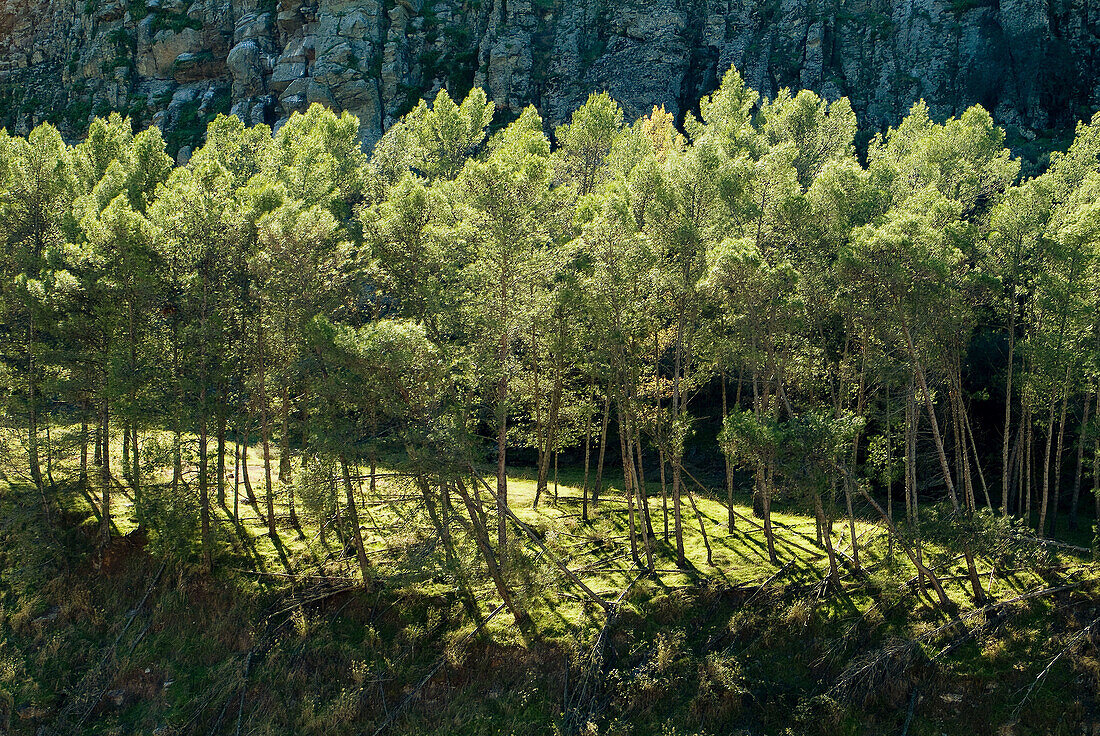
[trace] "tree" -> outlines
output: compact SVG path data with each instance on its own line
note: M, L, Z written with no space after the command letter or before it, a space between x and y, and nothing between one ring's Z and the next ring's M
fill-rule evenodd
M459 177L465 201L464 219L470 226L465 232L477 254L468 270L475 286L470 306L475 310L484 336L483 354L486 386L492 386L497 452L498 542L502 550L507 547L507 458L509 399L515 370L513 346L530 319L532 287L539 290L548 278L556 236L557 200L550 187L552 171L549 143L542 131L542 121L533 107L529 107L493 141L486 159L469 161Z
M5 361L19 380L18 398L27 418L27 451L30 476L43 500L44 509L48 516L39 447L39 415L43 400L41 393L42 370L41 359L43 334L50 322L48 315L51 290L68 279L50 265L60 260L56 254L64 242L66 221L76 187L70 152L57 130L46 123L36 128L25 138L12 138L0 133L0 173L3 177L0 193L0 236L3 240L4 304L11 336Z

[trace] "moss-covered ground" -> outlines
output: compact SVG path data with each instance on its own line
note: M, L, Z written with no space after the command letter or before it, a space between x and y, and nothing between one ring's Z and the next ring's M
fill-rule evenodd
M150 517L139 530L119 457L114 458L114 537L101 549L94 482L88 493L61 479L75 477L75 467L54 465L48 521L38 494L14 471L0 488L0 734L375 734L556 734L1089 734L1100 728L1097 579L1088 555L1068 546L977 560L986 590L1003 605L980 607L974 600L957 553L929 543L924 551L958 609L945 612L915 581L915 571L867 506L857 505L861 571L853 569L847 522L838 518L832 540L842 555L840 580L827 582L828 560L816 537L816 525L797 499L778 499L775 517L779 566L771 564L750 506L738 506L738 527L728 531L726 507L710 492L693 486L699 516L685 500L684 538L688 569L677 569L674 548L664 537L660 482L648 478L657 572L641 577L631 558L624 496L609 467L604 498L587 525L580 519L580 471L564 468L535 509L533 471L514 470L509 482L510 504L548 546L548 554L514 526L505 565L509 583L535 620L536 636L522 636L500 603L460 514L450 517L458 560L449 563L411 482L382 470L373 492L365 476L358 486L374 579L362 586L351 550L309 492L300 492L295 527L283 491L276 502L277 536L269 537L263 510L263 468L253 447L249 474L260 504L252 506L227 483L225 505L215 505L215 568L210 575L201 570L192 471L175 496L162 484L145 490ZM613 621L562 573L550 556L560 560L604 599L622 601ZM1088 532L1059 535L1070 545L1088 544ZM722 481L698 472L702 482L717 488ZM709 565L700 522L713 552Z

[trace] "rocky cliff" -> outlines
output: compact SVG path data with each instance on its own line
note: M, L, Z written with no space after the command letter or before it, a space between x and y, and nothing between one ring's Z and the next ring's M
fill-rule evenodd
M53 120L75 138L94 114L117 109L164 128L174 151L196 145L207 118L230 110L248 122L275 124L315 101L358 115L366 145L420 98L444 86L459 97L474 84L485 88L505 115L533 101L552 124L562 120L594 90L607 89L623 104L630 118L659 103L678 114L690 109L731 64L741 69L749 84L770 96L782 87L811 88L830 98L847 95L866 126L894 123L921 96L937 114L952 114L976 102L986 106L1002 124L1024 132L1069 126L1100 106L1100 68L1097 64L1100 3L1087 0L555 0L0 0L0 124L22 133L41 120Z

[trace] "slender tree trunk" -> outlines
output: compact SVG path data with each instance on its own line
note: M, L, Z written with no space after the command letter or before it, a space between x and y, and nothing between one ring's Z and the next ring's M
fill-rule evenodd
M893 536L898 539L900 545L918 571L919 580L928 580L936 593L940 603L944 608L953 609L954 605L946 594L940 581L933 571L924 565L920 554L916 553L906 544L902 540L893 524L878 503L870 495L865 488L861 488L861 493L887 523Z
M891 421L892 417L890 399L890 387L888 383L885 388L886 394L885 427L886 450L885 465L885 477L887 500L887 520L891 527L894 523L893 500L893 463L894 453L892 441ZM895 540L892 531L888 537L888 557L892 562L894 555L894 548Z
M851 486L853 479L846 473L844 479L844 490L849 529L851 540L853 565L856 571L862 571L859 556L859 547L854 516L852 497L853 493ZM866 396L867 346L864 338L861 363L861 370L857 394L856 409L857 415L863 416L865 410ZM860 438L858 430L853 437L851 452L853 470L858 467L858 454Z
M53 460L53 448L51 436L51 417L47 412L45 423L46 447L46 479L52 492L56 493L56 485L52 474ZM47 520L49 515L47 510Z
M210 523L208 467L209 463L208 452L208 428L207 413L205 408L207 391L204 384L200 391L200 400L199 455L199 486L201 521L201 537L204 565L207 572L211 572L212 566L211 534Z
M734 510L733 483L733 472L731 460L727 454L723 452L727 497L727 520L728 530L731 534L736 529L736 516ZM728 415L726 375L723 370L720 375L723 428Z
M658 455L662 500L663 530L663 538L666 545L669 541L669 524L668 499L666 473L666 455L663 447L658 446Z
M536 490L533 502L533 508L537 508L539 501L546 488L546 484L543 469L547 456L548 448L546 423L543 419L540 367L538 357L536 320L532 319L530 339L532 367L530 372L532 381L531 392L534 400L535 438L535 443L537 455L536 466ZM531 295L533 299L534 287L531 283Z
M1024 425L1021 420L1017 425L1010 455L1009 463L1010 479L1008 499L1008 506L1009 514L1019 514L1020 510L1019 496L1022 483L1022 465L1021 454L1024 431Z
M241 448L239 433L237 433L233 453L234 464L233 481L233 515L234 519L239 519L239 504L240 470ZM324 519L322 519L322 527L323 529Z
M475 540L480 550L496 589L504 604L512 614L516 622L517 628L526 633L532 630L530 616L519 602L514 599L504 580L501 570L491 546L485 522L479 514L479 510L460 479L456 484L456 489L466 506L474 532Z
M105 385L104 397L101 404L101 415L100 419L103 432L104 442L103 458L101 466L102 501L102 526L101 535L104 543L110 540L111 533L111 484L112 480L111 473L109 445L110 438L109 429L109 405Z
M637 452L637 471L635 487L640 501L640 506L643 518L642 530L649 569L653 569L653 547L652 540L654 536L648 502L644 471L640 432L637 427L637 421L635 417L634 422L635 447ZM628 453L630 449L628 440Z
M1094 453L1092 470L1093 480L1094 512L1094 517L1096 524L1094 535L1094 553L1100 542L1100 430L1093 434L1094 442L1093 449ZM1098 382L1095 406L1095 414L1096 420L1100 420L1100 382Z
M954 509L960 508L951 472L931 395L923 369L917 357L915 347L907 324L904 329L914 372L923 395L925 406L929 419L932 431L934 444L936 448L944 478Z
M178 324L178 317L172 316L172 365L175 400L175 410L173 420L173 432L174 436L173 457L172 491L174 496L178 491L179 484L182 480L182 432L181 425L184 406L182 382L180 374Z
M297 531L298 537L304 537L296 511L294 488L291 468L292 464L289 425L289 381L284 377L282 391L280 452L279 471L279 484L285 491L287 499L289 520L291 524Z
M1070 386L1070 373L1068 369L1063 389L1062 403L1060 416L1057 442L1054 460L1054 474L1052 488L1051 523L1051 534L1053 535L1057 527L1057 521L1059 510L1061 490L1064 453L1064 444Z
M680 567L686 567L683 537L681 505L681 489L682 483L681 472L682 448L675 435L670 448L672 467L672 499L675 543L676 543L677 563ZM677 322L677 332L674 355L674 368L671 417L674 433L679 420L681 405L681 373L684 336L684 306L681 300Z
M1028 423L1025 440L1023 501L1024 507L1023 517L1030 528L1033 524L1032 517L1033 484L1034 478L1033 464L1034 456L1034 423L1029 405L1025 413L1025 421Z
M89 432L87 416L88 409L86 399L82 399L81 416L81 432L80 469L79 481L82 488L87 488L88 482L88 458Z
M917 562L923 562L922 538L920 531L919 496L917 485L917 452L920 412L916 399L916 387L911 377L906 399L906 486L907 514L914 534L914 554ZM924 566L915 564L918 569L918 584L923 588L925 583Z
M547 420L547 427L544 434L545 440L545 450L541 453L536 490L536 504L540 488L545 491L551 456L556 454L556 450L560 405L562 390L562 374L561 357L556 360L554 382L552 390L551 399Z
M341 456L340 460L342 476L346 494L347 510L358 563L362 574L364 585L372 578L363 540L355 499L355 495L346 458Z
M931 396L923 370L917 357L915 347L907 324L904 329L914 370L923 394L936 448L947 487L954 509L959 512L960 507L945 450L942 436L940 432ZM976 567L972 552L964 542L964 557L966 561L976 601L985 601L985 595L976 572Z
M217 430L217 503L223 507L226 505L225 473L226 439L227 418L224 408L224 394L222 397L222 407L219 407L217 419L218 423Z
M507 543L507 477L506 473L507 427L507 405L509 386L508 368L507 364L510 351L509 316L508 264L503 264L501 269L498 326L501 332L498 346L497 361L501 372L497 387L496 405L498 435L497 440L497 452L496 495L498 526L498 546L502 561L506 561Z
M624 488L627 498L629 535L632 559L638 567L649 569L642 563L638 549L634 501L635 489L635 478L633 470L633 456L628 445L628 430L624 414L623 403L620 392L617 402L616 411L624 480Z
M669 541L669 527L668 496L665 465L666 461L665 445L662 429L662 403L660 373L660 359L659 336L655 331L654 338L654 390L656 411L654 422L654 433L657 446L662 505L663 533L663 539L666 545Z
M93 463L98 469L102 464L102 459L103 455L102 450L102 424L97 410L95 431L94 434L94 454Z
M132 414L136 411L137 403L137 390L134 384L138 376L137 352L138 340L135 302L137 298L131 283L130 297L128 301L128 313L130 389L130 410ZM128 424L132 436L130 442L132 457L130 468L131 485L134 492L134 503L136 515L139 526L144 526L144 516L142 508L142 490L140 478L140 464L138 440L137 419L133 418Z
M833 580L839 580L839 574L835 552L832 541L831 534L823 534L824 545L828 556L830 572L829 577ZM815 516L819 530L827 528L827 523L820 494L815 492L813 496Z
M641 432L638 426L637 418L633 417L634 433L634 449L636 453L636 463L639 495L647 533L650 538L654 536L648 500L648 494L644 471L644 458L641 441Z
M1082 411L1082 419L1078 436L1078 445L1069 526L1075 532L1078 528L1078 511L1083 469L1084 453L1086 442L1091 403L1090 398L1086 393Z
M1010 476L1009 439L1011 428L1012 390L1014 367L1015 339L1015 303L1013 303L1012 311L1009 321L1009 346L1007 370L1005 403L1002 448L1002 510L1005 517L1009 516L1009 480Z
M139 439L137 427L137 423L133 422L131 426L132 438L131 444L132 460L132 485L134 492L134 501L136 516L139 526L144 526L145 522L144 514L143 493L143 486L141 470L141 461L139 449Z
M1050 469L1054 432L1056 402L1051 402L1050 415L1047 424L1046 441L1045 445L1041 503L1038 529L1039 535L1047 534L1046 523L1049 505L1050 473Z
M130 459L130 422L124 421L122 426L123 432L122 463L122 476L128 483L132 481L130 471L131 466Z
M245 429L243 433L241 452L241 477L246 493L246 501L255 508L258 504L250 480L248 462L248 456L250 436L252 428L250 424Z
M262 316L260 316L257 334L259 358L259 380L258 384L261 420L261 434L265 481L266 503L268 518L268 532L272 539L277 538L274 507L274 495L270 451L270 428L268 415L269 409L266 391L266 352L262 322Z
M28 343L27 347L28 377L28 449L29 467L32 479L43 500L43 510L49 516L48 506L45 501L45 491L40 467L38 438L36 342L37 338L35 321L33 309L28 308Z
M199 376L200 386L199 409L200 414L199 441L199 480L201 523L201 542L205 569L209 573L212 569L212 547L210 521L209 486L208 407L207 403L208 393L206 343L207 293L208 283L204 273L202 291L201 324L200 328L203 342L199 352L200 367Z
M603 417L602 417L600 441L600 447L597 464L597 470L595 483L592 488L591 498L592 508L595 513L598 507L599 497L602 492L603 488L602 484L607 440L607 433L609 421L610 401L610 391L608 391L604 399Z
M503 378L498 387L498 430L497 445L498 455L496 479L497 489L498 545L502 556L507 551L507 517L506 513L507 499L506 453L507 441L507 378Z
M584 472L582 488L582 522L587 524L589 520L588 513L588 503L592 430L592 411L586 408ZM595 373L593 373L589 391L589 408L594 397Z

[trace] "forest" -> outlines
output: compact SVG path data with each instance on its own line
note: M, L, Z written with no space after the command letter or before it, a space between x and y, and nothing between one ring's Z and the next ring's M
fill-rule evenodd
M188 162L176 166L156 126L135 132L127 117L96 118L76 145L45 123L23 138L0 132L0 509L0 733L656 733L1096 733L1100 725L1100 589L1095 567L1100 484L1100 115L1026 176L989 113L979 106L940 121L920 102L892 129L862 139L850 104L803 91L761 99L733 69L682 123L661 108L631 123L611 96L598 92L552 132L533 107L504 120L481 90L421 102L363 153L356 118L314 105L275 130L219 115Z

